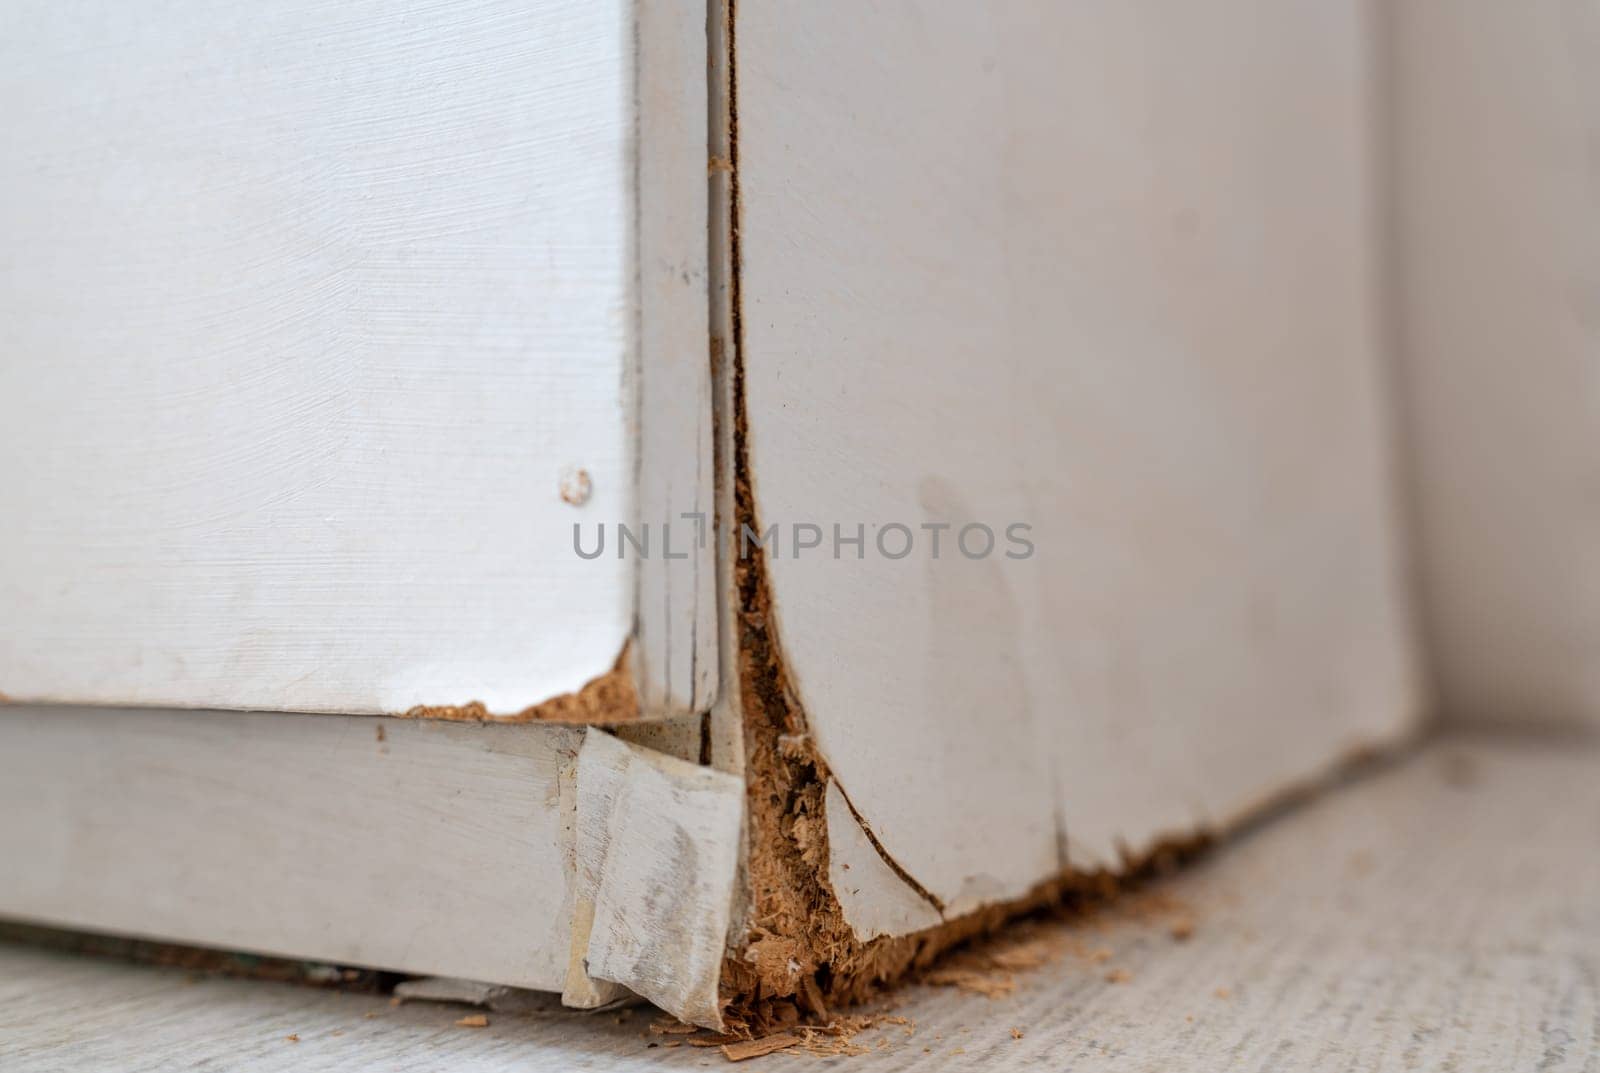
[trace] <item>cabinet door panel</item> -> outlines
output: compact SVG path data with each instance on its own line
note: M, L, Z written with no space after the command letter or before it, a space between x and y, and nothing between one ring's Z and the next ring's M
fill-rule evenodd
M633 644L636 620L666 621L651 605L672 601L680 617L668 626L694 637L695 593L673 591L663 564L575 555L573 529L640 521L640 435L653 445L646 470L697 471L705 380L703 26L638 20L634 4L486 0L413 9L364 0L331 9L297 0L206 0L155 11L89 0L60 4L23 0L0 13L0 226L9 250L0 268L0 691L17 700L371 713L426 709L517 713L575 692L622 664L622 698L645 693L653 710L703 708L711 675L668 683L668 665ZM672 267L673 291L639 268L640 249ZM643 76L684 88L640 103L634 83ZM676 510L695 510L698 489L679 485ZM637 192L647 178L656 199L641 216Z

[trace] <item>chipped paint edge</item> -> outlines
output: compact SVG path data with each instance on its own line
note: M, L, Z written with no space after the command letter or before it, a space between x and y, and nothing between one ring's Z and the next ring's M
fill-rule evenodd
M578 894L574 904L574 940L566 991L586 1006L618 994L603 984L619 985L688 1022L715 1029L724 1027L719 987L740 867L744 790L741 778L627 743L601 730L590 728L578 753L575 776L575 858Z

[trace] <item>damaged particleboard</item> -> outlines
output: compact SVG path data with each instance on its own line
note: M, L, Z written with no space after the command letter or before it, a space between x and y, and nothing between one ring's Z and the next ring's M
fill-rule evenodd
M1206 847L1206 833L1156 845L1145 856L1124 858L1118 873L1064 873L1042 881L1024 896L947 917L909 887L861 828L807 739L802 715L784 686L782 665L775 662L770 618L764 616L759 554L742 565L741 576L750 600L742 628L747 660L740 665L740 697L746 714L748 830L746 912L721 978L725 1021L738 1032L758 1034L806 1022L828 1023L832 1009L860 1002L882 989L930 968L947 951L1036 910L1097 904L1153 872L1163 872ZM859 869L880 898L895 892L903 912L891 915L881 899L854 903L873 928L853 926L842 911L860 891L848 889L842 900L833 881ZM838 828L841 853L834 855L830 832ZM828 798L845 807L828 816ZM911 909L913 897L934 916Z
M742 734L747 808L744 901L720 980L724 1021L737 1032L753 1034L809 1021L826 1023L834 1006L852 1004L928 965L952 946L995 929L1016 915L1078 895L1101 895L1115 889L1115 881L1107 875L1058 877L1042 882L1023 897L970 912L908 934L881 935L862 942L844 917L829 879L830 861L826 793L831 781L790 686L777 639L762 547L731 557L735 599L727 601L725 627L735 639L736 689L725 690L718 704L737 712ZM739 525L761 532L749 456L743 368L737 345L725 355L731 480L726 484L724 510ZM740 205L736 138L732 138L729 195L730 234L737 235ZM882 853L868 833L857 826L849 843L855 854ZM901 881L891 862L880 857L870 876L888 885ZM734 339L739 340L740 283L736 271L730 285ZM728 86L735 85L737 67L733 33L729 34ZM894 925L920 923L928 918L910 913L894 919ZM730 92L729 119L737 124L736 96ZM736 270L738 244L731 261Z
M877 988L931 962L944 949L1002 923L1011 910L994 908L916 934L860 942L844 919L827 879L829 858L824 793L829 777L791 690L778 646L762 547L724 549L728 570L723 620L736 688L721 693L718 709L740 727L748 812L743 906L720 979L725 1021L744 1034L828 1018L830 1005L859 1002ZM724 403L720 444L728 475L719 490L720 515L753 532L762 532L754 494L745 381L741 255L742 199L740 187L737 19L733 2L713 9L713 39L720 41L722 64L715 71L724 99L722 112L727 168L714 171L712 188L723 195L713 218L727 242L726 258L712 258L713 271L726 273L712 293L725 295L727 344L714 348ZM1027 905L1047 902L1054 893L1041 893Z
M200 595L332 608L309 632L333 648L332 668L255 663L272 623L197 673L165 675L184 689L268 691L274 704L328 705L327 677L412 695L489 698L409 714L471 722L549 695L511 719L619 720L658 693L704 701L715 635L731 646L739 696L714 711L693 757L730 771L748 762L748 896L730 915L724 782L703 817L714 853L688 870L709 884L674 952L616 926L649 900L628 871L670 867L642 831L697 823L700 813L646 812L601 758L606 736L590 733L592 778L536 782L574 816L571 867L588 876L576 941L560 943L567 916L519 924L542 959L555 948L574 1002L604 1001L597 977L619 978L699 1020L716 1021L704 957L732 932L722 993L751 1024L817 1018L1023 909L1099 885L1081 873L1129 868L1117 851L1224 825L1350 747L1403 735L1412 709L1397 562L1382 508L1388 481L1370 380L1369 193L1333 153L1365 163L1361 15L1336 7L1308 35L1298 17L1233 1L1177 21L1149 19L1144 0L1093 13L1034 0L1002 9L886 2L864 13L825 2L795 7L711 8L727 92L709 140L718 272L711 294L726 420L708 445L701 349L689 345L704 305L693 249L665 249L603 205L606 311L639 280L642 321L665 324L666 380L652 381L639 338L615 337L584 371L583 448L612 453L536 497L548 459L510 448L547 429L543 379L482 391L500 356L463 350L472 368L450 383L490 408L468 427L413 418L355 453L460 468L477 484L403 496L369 536L380 550L441 537L448 570L407 573L406 623L437 635L450 620L473 635L441 672L436 648L355 677L348 647L402 632L377 605L352 624L340 594L369 592L368 567L412 566L403 555L372 555L320 589L229 583L237 547ZM596 562L592 590L458 574L526 555L525 536L580 509L612 521L691 489L698 508L710 475L724 481L718 517L751 524L880 518L1032 524L1041 554L1026 565L920 553L911 563L762 552L722 569L723 631L703 628L709 572L673 565L654 587ZM577 51L641 93L592 93L584 130L611 147L604 170L557 168L593 184L650 182L617 200L682 236L700 231L702 136L629 174L618 162L665 131L614 109L667 102L681 120L696 97L698 20L611 4ZM119 363L92 421L67 420L24 390L8 446L33 452L44 424L131 443L155 406L124 407L125 397L174 385ZM307 369L290 369L257 412L228 390L169 393L235 432L278 438ZM264 474L268 492L311 487L314 536L338 535L350 483L311 450ZM521 20L509 54L470 18L450 28L441 56L468 47L507 78L544 78ZM1104 93L1059 93L1063 80L1155 104L1143 143L1106 154ZM169 547L157 538L194 527L118 508L128 547L205 558L215 540ZM293 804L296 822L338 814L339 772L323 772L328 788ZM217 207L156 185L169 219L128 217L183 238L169 214ZM332 398L360 393L367 367L337 357L316 367L338 379ZM630 66L655 39L649 25L673 29L672 67ZM7 531L24 553L53 548L48 517ZM878 46L915 21L927 47L888 62ZM189 441L170 460L199 487L219 482ZM70 481L49 466L17 476L26 499ZM644 787L668 771L653 758L611 753ZM162 93L189 87L153 54L135 53ZM1327 120L1277 136L1284 100ZM428 398L431 364L388 371ZM1267 84L1266 54L1294 58L1289 85ZM736 76L741 47L751 76L740 141ZM86 80L59 100L68 119L85 117ZM222 788L223 804L299 779ZM58 191L14 170L0 173L46 201ZM332 824L312 856L343 864ZM628 658L604 670L632 630L647 628ZM1212 223L1250 216L1253 242ZM333 706L354 711L376 700L358 690ZM199 628L158 615L149 632ZM1135 241L1102 244L1108 219ZM694 199L665 193L693 171ZM537 662L538 688L507 685ZM197 776L156 772L162 792ZM62 189L102 191L88 171ZM114 590L103 609L143 608ZM1329 219L1348 246L1317 241ZM678 769L663 793L703 777ZM625 855L597 847L639 836ZM627 265L630 236L649 265Z
M579 982L585 977L622 986L689 1022L720 1029L719 973L732 914L741 843L743 785L737 777L624 743L597 729L588 730L578 756L576 771L575 914L568 991L587 1001L616 996L603 988L584 989Z
M764 563L789 686L803 708L811 743L896 864L954 912L1018 895L1061 868L1118 868L1119 843L1138 853L1159 839L1230 824L1287 785L1319 775L1352 749L1405 739L1421 708L1385 412L1373 265L1377 257L1368 71L1373 35L1362 5L1274 5L1232 0L1172 13L1156 0L1101 6L1030 0L998 6L820 3L736 8L738 255L742 354L745 449L763 527L777 524L785 544ZM888 559L876 542L896 522L915 534L910 556ZM922 45L888 64L875 46L914 25ZM797 521L821 522L823 547L801 554L789 538ZM1114 101L1148 100L1154 120L1134 133ZM1285 106L1319 117L1284 134L1274 121ZM1010 525L1026 525L1033 552L1011 559ZM832 524L849 538L861 523L866 544L833 550ZM986 557L982 532L957 542L967 523L987 525L996 543ZM1173 229L1172 218L1253 223ZM936 559L927 525L950 524ZM1346 241L1312 242L1332 221Z
M417 705L401 714L403 718L471 722L516 723L543 722L605 725L639 720L641 712L632 664L632 641L624 646L613 667L604 674L586 683L577 691L561 695L512 713L498 714L490 712L482 702L474 701L459 705Z
M1091 11L1044 4L928 11L890 2L863 14L825 3L798 8L722 6L726 142L712 180L725 199L730 345L714 353L724 370L725 517L757 534L799 520L1028 524L1039 545L1022 561L920 549L912 562L735 545L724 628L733 639L750 814L748 903L723 980L732 1013L755 1028L781 1028L925 965L938 951L1032 906L1116 887L1116 877L1183 853L1341 765L1351 754L1407 740L1422 707L1402 576L1373 344L1367 179L1335 165L1369 152L1360 70L1370 44L1361 12L1327 11L1318 38L1302 34L1302 13L1232 1L1177 22L1147 18L1144 3ZM1060 266L1103 226L1105 205L1133 231L1153 226L1145 205L1120 202L1143 158L1101 154L1089 117L1051 112L1061 74L1127 86L1153 49L1173 72L1239 68L1258 92L1242 106L1204 78L1175 77L1154 87L1173 126L1159 137L1179 147L1151 197L1226 217L1248 210L1262 219L1261 242L1241 248L1227 231L1193 237L1228 270L1206 276L1204 301L1239 314L1204 324L1173 275L1164 232L1074 274L1079 303L1059 303L1059 272L1015 273L1014 262ZM1182 139L1180 113L1254 146L1252 182L1295 194L1266 203L1216 178L1237 172L1233 157ZM1261 123L1285 97L1331 112L1293 153L1280 149ZM1300 58L1285 85L1225 28L1249 24ZM926 40L915 60L886 66L870 42L892 38L914 16ZM1360 241L1307 255L1300 236L1333 212ZM1213 438L1174 379L1187 383L1238 437ZM1278 459L1327 459L1335 471L1313 482ZM988 48L1014 95L967 62ZM1092 307L1097 342L1054 311ZM1062 196L1050 176L1081 173L1094 191ZM1256 296L1264 287L1278 296L1266 334ZM930 200L957 232L926 229ZM1360 345L1338 342L1340 325L1353 325ZM879 211L859 213L863 188ZM999 350L1009 365L973 359Z
M819 520L825 543L812 554L786 544L764 566L789 681L818 752L893 861L954 911L1017 896L1061 868L1118 868L1119 849L1232 822L1287 785L1318 775L1352 748L1393 744L1417 728L1421 697L1400 546L1373 273L1376 250L1368 70L1374 38L1363 6L1227 0L1173 14L1156 0L1097 6L1030 0L998 6L819 3L738 6L738 236L740 320L746 445L763 527ZM917 26L918 60L887 65L872 43L895 39ZM911 555L890 561L876 543L892 522L916 534ZM987 524L996 543L987 557L963 554L957 529ZM1146 100L1155 118L1132 135L1120 105ZM1033 553L1013 559L1005 530L1026 524ZM1162 205L1215 224L1173 231ZM832 545L832 524L849 537L866 524L865 548ZM1321 118L1280 134L1282 108ZM950 525L935 559L928 525ZM1190 139L1196 129L1227 130L1227 139ZM1346 241L1314 240L1332 224Z
M861 942L843 917L830 885L825 790L830 781L789 685L779 652L762 547L725 547L727 601L723 604L723 628L736 689L723 689L715 716L739 727L748 811L743 910L722 971L723 1016L742 1034L829 1018L829 1004L851 1004L939 955L939 951L1001 922L1006 911L982 913L912 935ZM720 517L761 534L750 461L742 309L741 239L742 203L739 167L738 20L732 2L712 8L722 103L715 143L727 165L712 173L712 188L722 196L713 217L726 249L711 262L721 282L713 291L725 301L725 344L713 347L724 410L718 443L727 477L720 487ZM878 852L859 827L852 846ZM906 914L893 923L923 923L925 916Z

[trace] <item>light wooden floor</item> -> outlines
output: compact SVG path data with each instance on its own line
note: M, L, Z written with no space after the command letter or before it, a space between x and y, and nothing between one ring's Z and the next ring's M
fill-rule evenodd
M1015 991L992 999L957 987L914 987L899 995L890 1013L910 1023L881 1023L854 1038L874 1053L829 1059L780 1054L744 1062L740 1069L795 1069L819 1063L864 1073L903 1069L1198 1070L1600 1070L1600 747L1593 742L1482 737L1446 740L1277 817L1121 910L1032 934L1026 950L1050 956L1047 965L1014 974ZM0 1069L7 1070L397 1070L661 1070L724 1066L720 1053L649 1033L649 1010L584 1016L548 1007L518 1014L492 1013L487 1029L455 1027L466 1007L415 1003L393 1008L385 999L243 980L192 978L186 973L0 945ZM1005 980L991 970L971 977L981 987Z

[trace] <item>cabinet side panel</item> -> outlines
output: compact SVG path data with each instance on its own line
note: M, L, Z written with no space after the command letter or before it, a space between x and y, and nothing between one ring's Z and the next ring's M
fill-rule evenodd
M949 915L1020 894L1063 867L1111 867L1167 836L1222 827L1356 750L1397 739L1412 726L1418 700L1391 498L1375 293L1371 30L1364 5L1242 0L1196 6L1120 1L1103 3L738 5L736 18L743 360L755 505L781 545L765 552L777 632L793 687L825 760L883 854Z
M631 3L489 0L411 7L359 0L333 8L300 0L199 0L132 7L103 0L17 1L0 12L0 234L0 502L0 691L17 700L373 713L482 704L492 713L516 712L577 690L613 669L634 627L634 563L575 554L572 525L633 519L636 441L626 382L636 347Z

